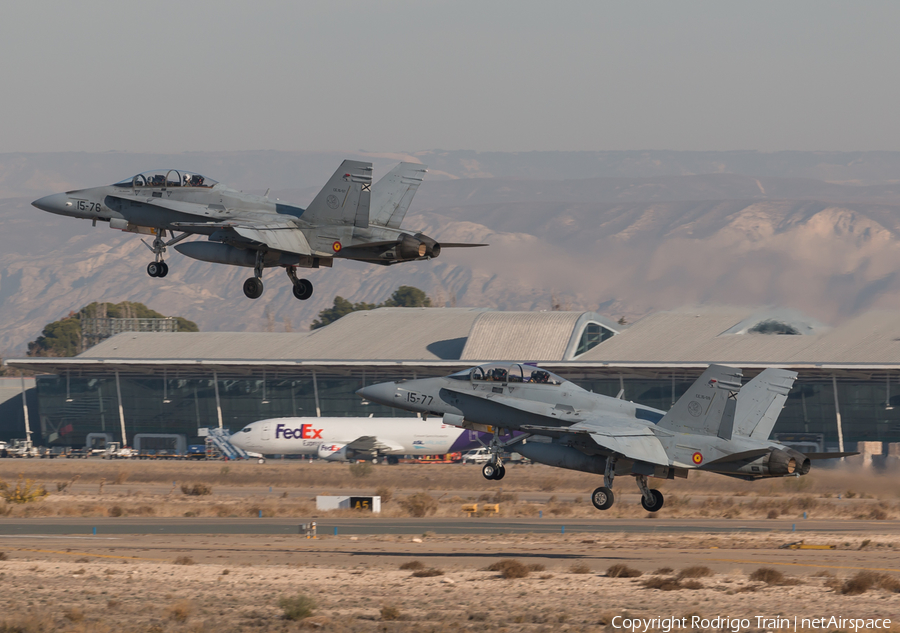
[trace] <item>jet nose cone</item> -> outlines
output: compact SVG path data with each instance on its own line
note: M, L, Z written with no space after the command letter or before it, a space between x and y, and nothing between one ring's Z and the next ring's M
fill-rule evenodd
M356 391L356 394L365 399L376 403L391 406L393 402L396 391L396 383L392 382L388 382L366 386Z
M60 214L66 214L67 209L72 209L71 203L68 200L68 196L64 193L59 193L46 196L32 202L33 206L44 211Z

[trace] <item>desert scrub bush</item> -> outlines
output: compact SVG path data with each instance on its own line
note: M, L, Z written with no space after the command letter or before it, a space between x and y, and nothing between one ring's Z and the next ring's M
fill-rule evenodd
M390 605L385 604L381 608L380 612L381 620L386 621L391 621L401 619L402 615L399 608L394 605Z
M760 567L749 575L749 580L763 582L769 585L774 585L783 586L800 584L799 580L785 575L781 572L772 568Z
M607 576L611 578L634 578L642 576L642 572L623 564L617 564L607 568Z
M84 612L80 609L76 607L72 607L64 611L63 616L68 620L72 622L80 622L85 618Z
M20 472L15 487L0 479L0 494L7 502L21 504L39 501L49 494L43 485L37 484L31 479L25 479L24 473Z
M770 519L778 519L780 515L780 512L776 509L770 509L767 514L767 518Z
M413 572L412 577L433 577L443 575L444 573L442 570L434 568L429 568L425 569L420 569Z
M8 560L8 557L6 553L4 552L0 552L0 561L3 561Z
M409 570L414 571L424 569L424 564L418 560L414 560L401 564L399 568L401 570Z
M278 606L282 609L284 618L291 621L301 620L312 615L316 607L315 601L311 598L303 594L298 594L294 596L284 596L279 599Z
M688 578L698 578L710 576L714 574L710 568L703 566L693 566L682 569L677 575L677 579L680 580Z
M168 619L179 623L183 623L187 621L193 611L193 603L188 600L182 600L170 606L166 612Z
M191 485L185 484L181 484L181 490L184 495L195 496L203 496L212 494L212 488L210 485L202 483L195 483Z
M116 505L109 508L107 512L110 517L121 517L124 513L123 509L120 506Z
M360 479L365 478L371 475L374 469L374 465L364 460L363 462L355 463L349 465L349 473L355 478Z
M668 575L672 574L674 570L670 567L661 567L654 571L653 574L658 575Z
M840 593L847 595L858 595L864 593L870 589L879 588L896 593L900 592L900 580L887 574L869 571L861 571L843 583L840 587Z
M494 571L499 572L502 578L509 579L522 578L527 577L530 572L528 567L516 559L503 559L488 566L487 571Z
M380 496L382 504L386 504L390 502L393 496L393 490L386 486L379 486L375 491L375 496Z
M591 569L587 564L583 563L576 563L571 566L568 571L573 574L587 574L591 573Z
M130 473L123 469L119 469L114 478L114 484L120 485L124 483L128 480Z
M173 562L173 564L180 565L192 565L196 564L192 558L188 556L178 556Z
M436 500L425 492L419 492L402 499L399 503L410 516L415 517L423 517L436 513L438 505Z
M681 590L682 586L679 581L673 578L669 577L653 576L642 581L642 585L646 588L651 589L656 589L664 591Z

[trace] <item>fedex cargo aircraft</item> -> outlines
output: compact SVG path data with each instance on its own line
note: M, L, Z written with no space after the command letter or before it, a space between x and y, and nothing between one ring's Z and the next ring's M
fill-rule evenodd
M401 455L435 455L463 451L484 445L478 442L479 432L466 430L442 423L440 418L425 420L418 418L371 418L329 417L307 418L290 417L267 419L251 423L231 436L228 441L249 453L317 456L330 461L347 461L359 459L371 459L375 461L385 457L392 463Z

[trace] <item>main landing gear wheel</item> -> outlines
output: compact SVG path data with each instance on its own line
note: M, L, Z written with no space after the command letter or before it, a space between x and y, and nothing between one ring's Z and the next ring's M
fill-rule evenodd
M158 262L151 262L147 267L147 272L149 276L154 277L159 277L162 270L161 264Z
M260 278L253 277L246 280L243 285L243 289L244 293L248 298L255 299L259 298L263 293L264 287Z
M158 265L159 265L160 271L157 276L160 278L166 277L169 271L169 267L165 262L161 261Z
M295 297L300 300L307 300L313 295L313 285L308 279L299 279L294 283L292 291Z
M599 487L592 492L591 499L593 505L599 510L606 510L613 506L614 500L614 494L608 487Z
M649 512L656 512L662 508L664 503L664 495L658 490L652 489L650 492L654 499L654 503L649 505L647 501L642 495L641 500L642 507Z
M505 466L501 465L497 467L496 472L493 479L496 480L500 480L504 478L505 474L506 471Z

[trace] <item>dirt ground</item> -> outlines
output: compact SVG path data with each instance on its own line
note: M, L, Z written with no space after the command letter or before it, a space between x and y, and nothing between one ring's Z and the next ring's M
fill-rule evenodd
M778 630L760 624L756 616L870 618L892 618L891 632L900 631L900 593L895 589L873 588L855 596L842 593L844 583L864 569L900 579L900 536L819 535L818 543L843 542L850 546L839 552L824 550L780 550L784 535L735 534L722 536L643 534L638 538L622 533L593 538L575 535L433 536L370 536L305 539L298 536L217 536L88 538L0 539L6 557L0 564L0 581L6 605L0 619L0 631L290 631L313 627L325 631L445 631L468 630L527 631L611 631L615 616L657 618L690 616L746 618L751 626L739 630ZM278 599L301 594L313 599L316 606L311 617L296 623L285 619ZM490 565L511 557L534 569L522 578L505 578ZM400 566L416 561L441 573L418 578ZM616 564L642 573L636 578L609 578L608 571ZM772 585L751 575L763 567L783 573ZM663 586L656 589L644 585L649 581ZM845 626L821 630L849 630Z
M815 544L837 546L836 550L784 550L789 533L642 533L481 535L372 535L324 537L228 535L0 536L0 583L5 605L0 612L0 631L23 631L328 631L621 631L622 618L689 618L675 633L705 629L691 624L691 616L741 618L747 621L706 626L705 630L776 631L793 628L793 618L891 618L890 628L860 627L900 633L900 539L897 477L824 470L805 478L746 483L708 475L662 484L671 505L661 512L665 517L766 518L773 509L783 518L833 519L834 532L814 534ZM4 523L44 517L145 517L148 526L160 517L233 516L311 516L315 494L379 490L393 497L385 506L387 516L410 516L404 499L423 492L435 502L426 516L462 517L461 503L486 497L499 501L506 516L532 516L531 511L604 520L586 499L598 478L539 466L512 466L503 482L486 482L476 466L378 466L357 478L347 465L290 463L259 464L106 462L98 460L0 460L0 479L14 485L19 472L43 485L51 494L36 502L0 504ZM631 480L618 478L616 516L652 521L639 507ZM300 595L316 603L309 618L288 621L279 600ZM527 577L509 578L487 568L504 559L516 559L527 569ZM798 631L854 631L847 622L803 627L798 619ZM609 577L609 569L617 564L641 573L638 577ZM211 488L209 495L185 495L180 488L200 483ZM436 575L417 576L400 565L416 561ZM789 618L790 628L759 620L756 616ZM647 631L665 631L665 624L650 622Z

